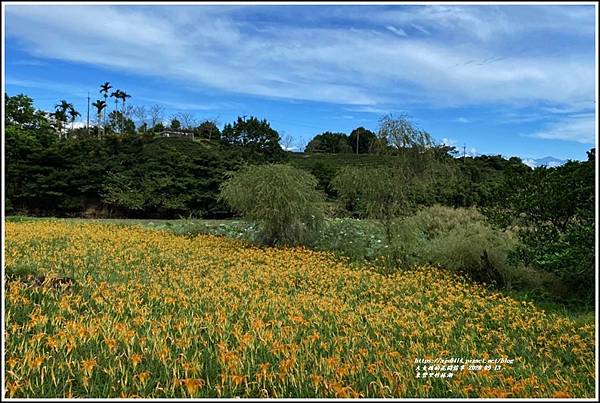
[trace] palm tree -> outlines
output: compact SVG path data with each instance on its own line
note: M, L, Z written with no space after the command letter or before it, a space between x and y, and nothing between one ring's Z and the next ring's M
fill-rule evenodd
M71 105L68 110L68 112L71 118L72 127L71 129L73 132L74 128L74 123L77 117L82 115L77 111L76 111L72 105Z
M61 100L59 104L55 105L55 109L56 109L55 113L51 114L58 122L59 134L60 139L62 135L63 124L67 122L67 111L74 107L73 105L65 100Z
M54 118L56 121L58 127L58 131L59 137L60 139L62 136L62 130L63 124L66 120L66 115L62 110L58 109L54 112L49 114L51 115L50 116Z
M122 106L121 125L121 132L125 131L124 130L124 125L125 111L125 107L126 99L132 97L124 91L121 91L120 98L121 99L123 103Z
M99 91L104 94L103 95L105 99L104 101L106 106L109 91L112 87L109 82L106 82L100 86L101 90ZM103 111L103 134L104 134L106 123L105 111Z
M121 97L122 91L118 89L117 90L111 93L110 96L115 98L115 110L114 108L115 114L115 118L118 107L118 100L122 98Z
M98 125L99 123L100 125L101 115L104 111L106 106L106 101L97 100L91 105L94 106L97 110L97 117ZM100 137L100 131L98 126L98 137ZM104 134L104 129L103 132Z

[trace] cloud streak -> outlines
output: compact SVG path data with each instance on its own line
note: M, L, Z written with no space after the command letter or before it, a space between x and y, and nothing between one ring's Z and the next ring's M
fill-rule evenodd
M543 139L573 141L585 144L595 144L596 139L595 130L595 116L592 114L582 114L568 117L560 121L549 124L543 129L533 134L532 137Z

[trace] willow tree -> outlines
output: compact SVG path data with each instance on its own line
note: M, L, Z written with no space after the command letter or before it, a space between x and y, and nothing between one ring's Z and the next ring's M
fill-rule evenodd
M315 235L324 216L324 196L316 189L317 179L308 172L286 164L267 164L255 166L248 166L232 174L230 178L222 184L220 197L234 210L249 220L257 223L260 228L260 241L267 244L277 244L290 245L310 243Z
M396 220L410 215L418 205L427 204L432 201L436 184L440 177L452 173L449 165L440 158L431 136L426 132L417 128L404 115L397 119L388 114L380 120L378 137L392 155L386 166L374 167L348 166L340 169L331 182L345 208L363 218L379 220L383 227L387 244L391 245L394 237L393 230Z

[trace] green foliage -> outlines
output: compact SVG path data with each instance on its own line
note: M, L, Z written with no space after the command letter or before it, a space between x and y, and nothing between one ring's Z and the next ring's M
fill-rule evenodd
M280 139L278 132L271 128L269 123L265 120L260 121L255 117L246 118L238 117L237 121L233 124L226 124L222 130L221 139L223 143L237 148L243 158L247 161L256 163L273 162L277 162L281 161L285 158L285 154L279 143Z
M496 207L487 212L502 227L516 226L520 242L512 254L512 258L534 268L538 268L557 275L575 293L585 299L592 300L594 292L595 245L594 182L595 172L594 159L583 162L568 161L565 165L554 168L537 168L524 175L507 177L501 192L503 196Z
M381 118L379 124L378 138L386 143L390 147L392 152L397 151L413 150L419 152L433 145L433 140L428 132L418 129L407 117L403 115L395 117L390 114Z
M310 153L330 153L334 154L339 153L351 153L352 149L347 135L343 133L324 132L324 133L315 136L306 146L305 152Z
M432 182L420 188L426 192L419 195L419 188L411 188L412 195L425 205L440 204L453 207L469 207L473 206L486 207L494 204L503 197L501 187L505 177L522 175L532 170L517 158L505 159L500 156L484 156L461 158L452 158L452 148L441 145L429 148L427 158L434 161L436 167L430 166L433 171L429 176ZM396 151L396 155L388 154L329 154L307 153L290 153L290 163L295 166L307 170L319 178L321 189L327 192L330 198L336 197L336 193L331 184L331 180L339 170L345 167L385 168L397 165L400 158L408 158L407 153L400 155Z
M50 130L50 125L48 120L43 112L34 108L32 99L24 94L20 94L10 97L5 92L5 122L6 126L16 126L23 129L40 130Z
M219 186L225 178L225 172L236 168L239 161L225 149L210 147L184 139L172 138L158 138L154 139L108 135L102 139L79 137L59 141L54 133L51 138L38 131L34 132L9 125L6 130L7 140L7 182L6 193L14 212L41 215L68 215L85 214L100 215L152 216L163 215L167 217L182 214L217 216L230 213L217 199Z
M440 206L433 206L419 211L414 215L396 223L394 230L395 240L392 245L392 249L398 249L401 264L431 264L466 274L475 281L490 283L500 287L510 287L514 271L507 262L507 254L516 242L511 233L494 230L481 213L474 209L456 209Z
M113 143L118 153L110 158L121 162L117 164L111 164L111 169L102 189L103 202L110 206L125 210L125 214L160 215L173 216L179 214L206 215L223 214L225 208L218 201L218 189L225 177L226 171L237 167L237 163L234 159L228 158L226 152L180 138L158 138L150 141L133 139L114 139Z
M376 142L377 138L376 134L369 130L362 127L358 127L352 131L348 139L349 142L352 148L352 153L357 153L357 145L358 147L358 154L364 154L371 153Z
M136 133L135 122L131 119L125 116L122 112L117 110L113 110L113 111L109 113L108 118L107 133L111 133L114 134L118 133L123 134L127 134L131 135Z
M417 206L433 204L441 193L438 187L444 180L453 174L451 167L447 162L438 160L432 149L418 152L414 149L405 150L389 159L387 164L372 167L364 166L346 166L339 169L331 184L337 193L340 201L349 212L357 213L359 217L383 220L388 220L411 213Z
M331 185L331 181L335 175L336 171L332 165L321 162L316 162L310 169L310 173L317 178L318 182L318 189L323 192L329 197L333 197L337 194Z
M197 137L212 140L218 140L221 136L221 132L215 122L207 120L201 123L196 129L195 133Z
M337 254L347 257L356 262L363 263L365 260L373 263L384 254L385 247L384 240L384 232L382 226L378 222L371 220L361 220L344 218L328 219L322 227L318 238L313 245L316 249L321 250L333 251Z
M289 245L309 243L316 231L323 218L323 195L315 189L317 182L316 178L306 172L285 164L270 164L272 165L249 166L233 174L221 187L221 196L233 210L241 214L246 218L260 224L262 241L268 244L282 244Z
M165 130L164 124L160 122L159 121L152 129L152 131L157 133L162 131Z
M406 197L407 187L407 179L406 172L400 169L382 168L356 168L348 166L340 169L332 182L333 188L337 191L340 201L348 211L354 211L358 213L359 217L385 220L397 217L407 208L408 202Z

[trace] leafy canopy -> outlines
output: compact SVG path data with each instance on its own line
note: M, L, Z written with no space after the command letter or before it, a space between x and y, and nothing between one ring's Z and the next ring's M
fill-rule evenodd
M317 182L316 178L307 172L286 164L267 164L269 165L248 166L233 174L221 187L221 198L235 211L241 214L249 220L257 222L261 227L261 241L268 244L304 244L309 242L323 218L323 195L316 190Z

